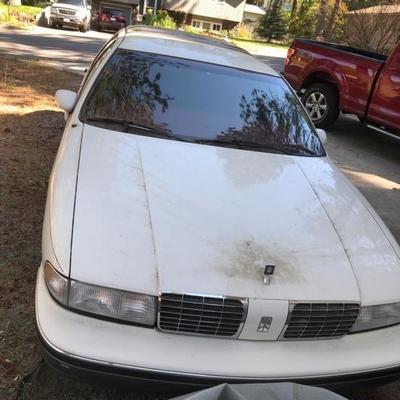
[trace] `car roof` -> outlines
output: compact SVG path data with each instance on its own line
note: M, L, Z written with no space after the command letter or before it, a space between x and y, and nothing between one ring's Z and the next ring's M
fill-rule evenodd
M182 58L209 63L232 67L275 76L280 76L277 72L269 66L251 55L251 54L235 45L224 40L209 38L205 36L188 33L180 30L174 30L158 28L140 25L129 26L125 31L125 36L119 47L124 49L140 51Z

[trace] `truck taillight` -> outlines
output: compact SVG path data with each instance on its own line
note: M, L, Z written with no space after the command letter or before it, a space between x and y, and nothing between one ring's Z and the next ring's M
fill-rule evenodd
M289 48L287 54L286 60L285 61L285 65L288 65L290 62L291 58L296 52L297 51L293 48Z

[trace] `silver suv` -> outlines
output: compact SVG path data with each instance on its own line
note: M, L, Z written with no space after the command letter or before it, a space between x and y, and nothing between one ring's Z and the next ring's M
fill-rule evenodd
M70 26L78 28L80 32L85 32L89 30L90 25L91 13L91 7L86 0L57 0L51 5L50 12L49 25L54 28L65 26Z

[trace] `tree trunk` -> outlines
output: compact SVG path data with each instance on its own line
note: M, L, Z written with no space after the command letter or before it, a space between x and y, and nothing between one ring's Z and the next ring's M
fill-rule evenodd
M296 15L297 11L298 2L297 0L293 0L292 3L291 13L290 17L291 19Z
M9 4L12 6L21 6L21 0L9 0Z
M326 32L325 36L328 41L332 39L332 35L334 30L337 16L340 8L341 2L341 0L335 0L334 6L327 25Z
M316 27L315 36L317 40L325 39L324 38L324 30L326 21L326 17L328 5L328 0L320 0L320 4Z

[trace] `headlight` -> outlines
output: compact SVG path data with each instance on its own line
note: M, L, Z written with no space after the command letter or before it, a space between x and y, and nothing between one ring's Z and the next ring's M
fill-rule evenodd
M147 326L154 326L156 319L156 297L89 284L65 278L56 271L48 261L44 266L44 277L48 290L55 299L66 307L84 312L90 314L119 320Z
M360 315L353 326L350 332L357 332L379 328L381 328L400 323L400 303L390 303L392 304L387 304L372 306L361 307Z

